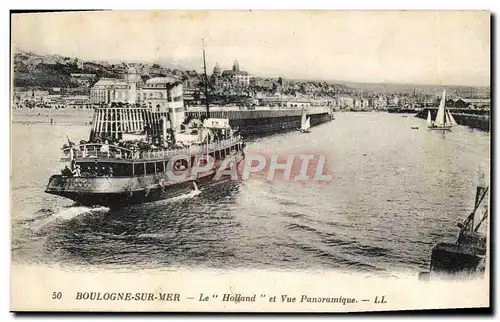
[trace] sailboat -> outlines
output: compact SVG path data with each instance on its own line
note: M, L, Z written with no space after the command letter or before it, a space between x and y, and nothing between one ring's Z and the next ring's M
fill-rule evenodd
M311 128L310 121L310 117L307 117L305 112L302 113L301 125L300 132L305 133L309 133L310 131L310 126Z
M451 128L457 125L455 120L445 105L446 99L445 101L446 92L444 89L436 117L433 123L431 119L430 110L428 113L427 121L429 129L434 130L438 130L451 131Z

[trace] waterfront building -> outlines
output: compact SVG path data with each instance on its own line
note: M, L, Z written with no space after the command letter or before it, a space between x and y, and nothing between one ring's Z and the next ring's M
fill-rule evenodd
M298 108L311 107L311 101L309 100L290 100L286 103L286 107L291 108Z
M311 106L334 106L334 100L325 98L321 98L323 99L312 99L311 102Z
M263 95L259 93L256 97L257 104L261 106L278 107L283 107L287 106L287 98L281 95Z
M34 90L25 90L15 89L14 91L14 95L13 100L21 102L30 101L34 100L33 91Z
M115 102L126 103L138 103L138 93L140 89L141 81L141 77L137 73L135 68L130 67L124 79L102 78L94 85L90 91L90 99L93 104L107 104Z
M121 97L128 88L127 82L123 80L110 78L101 78L92 88L90 91L91 102L95 104L102 104L100 103L108 104L112 102L116 102L116 99Z
M468 99L463 98L462 101L466 103L468 107L473 108L484 108L489 109L491 105L491 102L489 98L466 98Z
M360 110L362 106L362 98L358 96L354 97L353 98L353 103L354 101L353 107L358 110Z
M354 98L350 95L344 94L340 94L336 96L335 99L337 103L336 105L341 108L350 108L354 107Z
M87 95L69 95L71 96L60 97L51 102L51 107L53 108L56 106L61 106L73 108L78 108L82 109L85 108L87 109L93 107L89 103L89 96Z
M385 95L379 95L374 104L375 109L380 110L386 110L388 105L387 98Z
M34 90L33 93L33 99L36 101L46 101L47 98L49 94L49 91L41 90Z
M399 106L400 100L398 96L396 95L395 94L389 102L389 105L392 106Z
M367 98L362 97L361 103L361 107L364 109L368 109L370 106L370 100Z

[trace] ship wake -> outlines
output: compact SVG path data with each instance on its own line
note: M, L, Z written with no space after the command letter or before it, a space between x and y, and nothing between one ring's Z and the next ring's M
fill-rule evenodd
M201 190L194 190L187 193L164 200L164 202L169 203L182 201L193 198L201 194Z
M72 206L67 208L66 208L59 211L53 214L50 218L55 220L59 219L66 220L70 220L84 214L91 213L105 213L111 210L107 207L102 206L96 207L76 206Z
M69 221L78 217L89 214L94 214L107 213L109 210L109 208L100 206L100 207L72 206L64 208L54 211L47 209L43 209L39 211L31 218L24 221L23 224L29 224L32 231L36 233L41 231L48 226L50 226L55 223L63 221L64 222Z
M177 196L171 197L173 198L165 199L158 202L165 203L171 203L178 202L190 199L195 197L202 193L202 192L194 182L193 184L193 190L190 191L186 193Z

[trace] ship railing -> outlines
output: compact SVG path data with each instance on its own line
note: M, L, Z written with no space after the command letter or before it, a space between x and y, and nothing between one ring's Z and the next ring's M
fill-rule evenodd
M186 155L207 154L216 151L216 150L226 148L236 144L240 139L239 135L231 138L218 141L203 145L192 145L184 148L168 149L162 149L154 151L149 151L133 150L114 145L89 143L85 144L73 145L70 147L65 147L63 150L64 156L61 161L71 161L71 148L73 151L73 159L89 158L112 159L127 159L125 160L170 158L176 155Z
M134 156L134 151L123 147L109 144L91 143L82 144L69 146L62 149L65 156L66 157L62 159L71 159L71 150L73 150L73 156L75 159L82 158L104 158L127 159L132 159Z
M184 148L176 149L164 149L156 151L149 151L141 153L140 159L151 159L166 158L170 158L177 155L181 155L190 156L200 154L207 154L216 151L216 150L226 148L236 144L240 140L239 136L231 138L213 142L208 144L202 145L192 145L188 147Z

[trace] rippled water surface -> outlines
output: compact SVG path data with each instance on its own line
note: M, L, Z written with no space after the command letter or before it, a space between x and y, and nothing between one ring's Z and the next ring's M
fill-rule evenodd
M12 151L12 256L14 262L80 265L114 265L122 267L179 267L307 269L334 268L362 271L387 272L394 270L418 271L428 267L431 248L438 241L453 240L457 234L456 223L464 219L473 207L478 167L488 175L490 135L460 126L445 134L429 131L425 127L425 120L384 113L338 113L334 121L313 128L310 134L293 132L255 139L247 143L247 152L283 153L306 151L327 155L333 179L329 184L283 182L275 183L256 178L243 182L222 183L205 189L198 196L187 196L115 210L103 207L89 208L74 205L72 201L43 193L49 176L60 171L60 148L67 134L74 140L87 139L89 127L80 125L12 124ZM410 126L419 124L420 128L414 131Z

